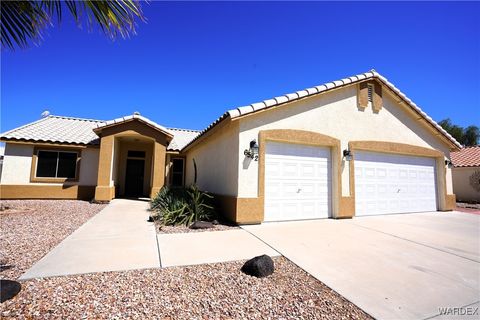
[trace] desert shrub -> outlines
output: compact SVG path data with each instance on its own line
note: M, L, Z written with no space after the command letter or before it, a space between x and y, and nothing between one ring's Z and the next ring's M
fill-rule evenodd
M187 225L199 220L204 221L212 221L215 217L215 212L212 203L214 198L206 192L200 191L196 185L193 185L187 188L177 188L163 187L159 192L152 200L150 206L152 213L152 217L156 220L165 225L178 225L182 224Z

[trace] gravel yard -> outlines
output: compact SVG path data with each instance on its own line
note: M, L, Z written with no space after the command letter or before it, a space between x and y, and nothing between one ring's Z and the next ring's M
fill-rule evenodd
M2 304L2 318L40 318L77 319L81 318L110 319L128 318L133 319L171 318L176 319L267 319L271 318L298 319L372 319L367 314L284 258L274 258L276 269L275 273L270 277L259 279L245 275L239 271L244 261L195 266L91 274L85 275L40 279L23 282L23 289L17 297Z
M156 222L156 227L157 233L164 234L182 233L199 232L223 231L227 230L238 229L239 227L235 225L229 224L224 222L220 222L212 228L206 229L191 229L188 227L184 225L170 226L166 226L159 224L161 223Z
M10 208L0 212L0 258L2 267L0 274L0 279L16 279L66 237L106 206L105 205L89 203L85 201L69 200L2 200L1 205Z

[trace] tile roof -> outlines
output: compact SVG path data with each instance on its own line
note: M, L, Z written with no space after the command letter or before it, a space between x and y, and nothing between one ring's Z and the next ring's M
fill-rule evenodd
M169 145L167 149L173 151L178 151L182 150L185 146L197 136L200 134L200 131L198 130L180 129L176 128L168 128L169 131L173 133L173 138Z
M174 129L168 129L155 123L144 117L137 115L129 116L109 121L86 119L51 115L39 120L1 134L0 138L6 140L18 140L28 142L60 143L80 145L99 145L99 136L93 131L106 126L136 118L151 125L156 127L160 130L166 132L173 137L166 150L179 151L194 138L199 134L199 131L193 130L172 128Z
M384 77L372 69L371 71L335 81L330 82L314 87L298 91L262 101L245 106L238 107L227 111L213 122L196 137L189 145L196 141L206 132L212 128L217 124L227 118L233 119L251 114L261 110L264 110L291 102L335 89L347 86L367 80L372 79L378 80L395 93L399 97L403 100L416 112L456 146L459 148L463 147L455 139L422 110L410 99Z
M62 143L82 145L94 145L99 143L99 137L94 133L93 129L96 128L99 123L104 123L100 120L84 119L79 118L56 116L51 115L36 121L6 132L1 135L1 139L12 140L16 140L36 142L58 143Z
M156 129L165 133L170 136L174 136L173 135L168 129L161 125L147 118L142 116L138 113L134 113L133 115L130 115L115 119L98 123L96 129L95 127L94 131L99 131L104 128L112 126L118 124L130 121L136 119Z
M278 106L304 98L371 79L378 80L391 90L419 115L429 123L458 148L462 147L459 143L411 100L384 77L372 69L371 71L340 80L335 81L281 96L229 110L201 131L182 129L168 129L138 114L128 116L108 121L55 116L50 116L2 134L0 138L37 142L49 142L79 144L98 144L98 137L93 130L97 130L118 123L128 121L132 119L138 119L174 137L167 150L182 150L195 142L208 131L220 122L228 118L233 119Z
M480 166L480 146L474 146L470 147L465 147L459 151L451 152L450 154L452 163L454 167L469 167Z

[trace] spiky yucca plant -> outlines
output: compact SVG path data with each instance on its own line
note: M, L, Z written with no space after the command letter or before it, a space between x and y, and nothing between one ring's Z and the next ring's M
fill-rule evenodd
M214 208L211 204L213 197L206 192L200 191L196 185L193 185L187 188L177 188L163 187L157 195L152 199L151 204L152 217L164 225L189 225L196 221L209 221L215 218L215 213Z

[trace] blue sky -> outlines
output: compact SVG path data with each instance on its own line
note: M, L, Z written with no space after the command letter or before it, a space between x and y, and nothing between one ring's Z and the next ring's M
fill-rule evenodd
M437 121L447 117L461 125L480 124L480 3L436 2L417 3L341 2L334 3L320 2L262 2L152 2L143 7L148 23L139 23L137 35L129 39L112 41L97 31L90 32L80 29L67 18L61 25L49 29L41 45L13 52L3 51L1 62L1 132L40 118L41 112L47 109L53 114L102 119L109 119L138 112L165 126L201 129L229 109L367 71L374 68L397 86Z

